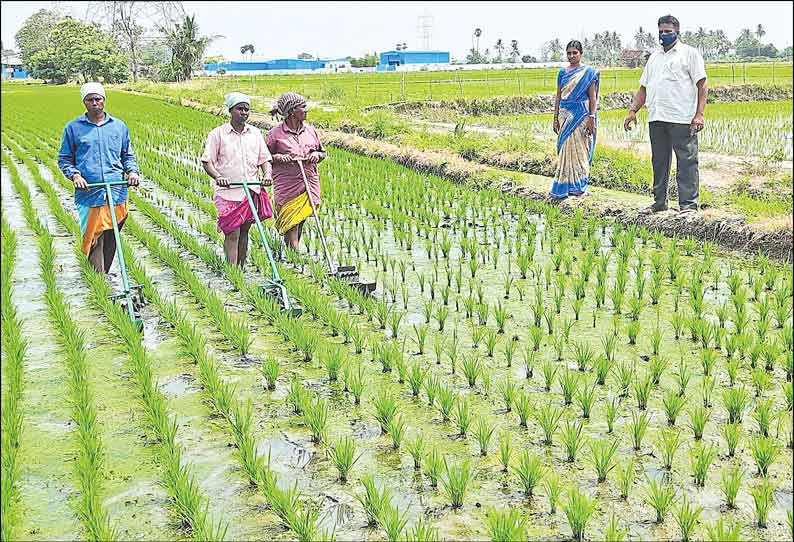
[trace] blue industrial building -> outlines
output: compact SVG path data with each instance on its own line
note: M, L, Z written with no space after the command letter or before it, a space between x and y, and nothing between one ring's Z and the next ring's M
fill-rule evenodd
M449 52L441 51L427 51L394 50L380 53L380 60L376 70L381 71L395 71L398 66L413 64L447 64L451 61Z
M204 71L210 73L242 74L242 73L295 70L306 70L333 69L341 67L345 65L349 66L349 61L346 59L276 59L265 61L235 61L205 64Z

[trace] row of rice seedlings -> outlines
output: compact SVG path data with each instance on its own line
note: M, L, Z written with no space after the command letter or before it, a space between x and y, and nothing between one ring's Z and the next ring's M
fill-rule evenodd
M172 270L177 279L204 308L223 336L244 356L248 353L253 339L250 334L247 326L238 319L228 313L221 298L201 279L197 275L190 266L177 251L169 247L164 243L153 233L142 228L132 216L125 223L126 229L148 249L150 253L155 256Z
M12 299L13 289L13 275L16 265L16 235L7 222L4 215L0 213L0 221L2 225L0 272L0 291L1 299L0 314L2 325L2 332L0 339L4 363L2 376L3 382L2 407L2 444L0 448L0 460L2 464L0 479L3 497L0 506L0 530L3 540L10 540L17 536L15 528L19 519L17 483L20 475L18 456L24 421L23 407L24 389L24 363L27 352L27 342L22 333L22 323ZM3 152L3 164L6 164L6 156Z
M146 423L159 443L159 458L163 471L163 481L170 498L175 513L185 527L189 528L194 539L201 540L219 540L224 538L227 528L221 521L214 522L209 518L207 498L200 490L188 466L181 463L182 448L176 441L177 424L174 418L168 414L166 400L155 384L146 350L140 340L140 334L121 308L110 300L110 287L105 277L95 272L77 246L75 250L81 265L81 272L89 287L90 298L93 304L106 315L126 345L133 377L137 384L146 415ZM80 239L80 228L74 217L66 212L52 186L42 178L35 163L18 148L13 148L14 156L25 163L38 187L46 197L50 210L62 226L76 239ZM68 189L68 182L57 174L57 167L51 166L56 179L60 179L63 187Z
M116 540L119 533L112 523L100 497L102 486L104 453L97 421L97 414L87 376L87 356L84 333L71 316L71 308L56 283L55 256L53 237L39 219L33 207L29 190L19 177L16 167L8 160L9 172L12 183L21 201L23 213L28 226L35 235L38 242L41 276L45 286L44 296L48 309L48 315L57 332L57 339L63 351L69 377L69 395L72 406L72 416L77 428L78 453L74 465L80 489L79 514L90 538L94 540Z

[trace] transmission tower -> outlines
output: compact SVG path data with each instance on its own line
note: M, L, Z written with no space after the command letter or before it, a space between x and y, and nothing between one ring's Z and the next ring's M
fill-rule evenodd
M430 14L426 8L424 14L417 17L417 37L424 51L425 50L430 50L431 46L432 31L434 18Z

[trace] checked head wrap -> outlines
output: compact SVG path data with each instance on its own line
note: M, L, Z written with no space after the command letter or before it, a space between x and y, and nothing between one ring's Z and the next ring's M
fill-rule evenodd
M279 97L274 108L270 112L272 116L279 115L284 118L288 118L294 110L300 106L306 104L306 99L300 94L292 92L286 92Z

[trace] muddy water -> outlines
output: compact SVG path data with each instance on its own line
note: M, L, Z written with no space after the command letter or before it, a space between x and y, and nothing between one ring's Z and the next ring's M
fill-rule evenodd
M58 347L47 319L47 309L43 298L44 286L39 277L38 254L35 236L28 229L7 171L2 168L2 197L5 217L17 236L17 263L13 277L14 282L12 299L23 322L23 336L29 343L23 374L24 390L22 411L24 415L20 448L17 463L20 470L18 493L18 534L25 538L50 540L55 539L67 540L80 537L81 527L72 504L76 480L70 468L64 469L76 452L73 436L74 425L70 417L67 399L67 376L58 354Z

